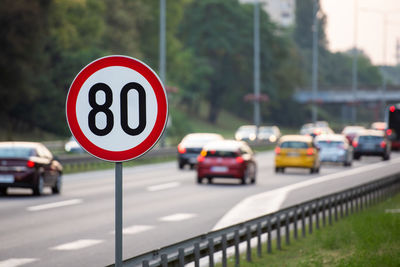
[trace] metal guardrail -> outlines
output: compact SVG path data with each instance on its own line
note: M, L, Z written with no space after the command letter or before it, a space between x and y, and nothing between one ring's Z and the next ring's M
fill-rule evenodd
M97 158L87 153L82 154L62 154L57 156L58 159L65 168L67 166L72 169L77 168L88 165L99 164L104 163L104 161ZM176 147L167 147L163 148L159 147L161 148L156 148L151 150L141 157L141 159L147 159L161 157L166 157L176 155L177 151Z
M209 266L214 266L216 253L222 253L221 263L223 267L227 266L228 248L234 248L235 267L240 265L240 255L239 244L246 244L246 260L250 262L252 258L251 240L256 239L257 254L260 258L262 251L262 235L266 236L267 253L272 253L272 239L274 234L277 249L281 249L282 238L286 244L290 244L290 231L293 230L293 236L296 240L299 235L306 236L307 230L310 235L314 228L318 229L339 220L339 219L359 211L384 199L395 194L400 191L400 173L388 177L309 201L263 216L219 230L211 232L156 250L125 260L123 266L163 267L172 266L184 266L191 263L196 267L200 267L200 258L207 257Z

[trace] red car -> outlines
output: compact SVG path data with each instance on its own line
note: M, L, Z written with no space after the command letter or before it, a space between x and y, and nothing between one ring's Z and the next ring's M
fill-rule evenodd
M43 144L34 142L0 142L0 194L7 194L7 189L11 187L30 188L32 189L35 195L41 195L45 186L51 187L52 193L56 194L60 193L62 184L62 165L56 160L54 158L52 154Z
M213 142L206 144L198 157L197 176L197 183L202 183L203 178L207 178L209 183L212 183L212 178L235 178L240 180L241 184L245 184L248 180L252 183L255 183L256 179L256 172L257 166L254 158L254 154L250 147L244 141L224 140Z

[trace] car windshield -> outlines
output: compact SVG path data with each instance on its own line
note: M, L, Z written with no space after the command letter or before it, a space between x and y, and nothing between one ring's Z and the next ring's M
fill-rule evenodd
M343 133L345 134L352 133L356 133L361 131L365 129L362 127L346 127L345 129L344 127Z
M212 150L208 150L207 153L206 157L237 157L237 152L231 151L224 151L218 150L220 151Z
M296 141L285 141L287 142L283 142L280 146L282 148L308 148L308 144L304 142Z
M383 140L383 137L379 136L360 136L359 138L359 142L379 142Z
M238 129L238 132L243 133L252 133L256 132L256 128L254 127L244 127L246 128L242 128Z
M189 136L182 141L186 144L199 145L203 145L211 141L217 140L221 139L217 136Z
M33 148L25 147L0 147L0 158L25 158L35 155L34 150Z
M338 141L319 141L318 144L319 147L322 148L331 148L344 146L344 142Z
M272 134L274 132L272 128L265 128L261 127L259 130L260 133L271 133Z

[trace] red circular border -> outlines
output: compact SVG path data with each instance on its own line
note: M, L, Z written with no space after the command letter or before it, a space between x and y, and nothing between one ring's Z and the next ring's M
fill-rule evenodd
M96 60L90 63L78 73L70 87L67 97L66 104L66 113L68 125L73 135L80 145L88 152L94 156L109 161L118 162L125 161L139 157L151 149L158 140L163 132L165 127L168 114L167 96L163 86L160 80L154 72L147 66L143 63L133 58L124 56L108 56ZM111 151L98 147L89 140L82 131L79 125L76 114L76 104L78 95L81 88L85 81L92 75L99 70L110 66L120 66L129 68L138 72L149 82L154 91L156 97L158 108L156 121L152 130L145 140L135 147L122 151Z

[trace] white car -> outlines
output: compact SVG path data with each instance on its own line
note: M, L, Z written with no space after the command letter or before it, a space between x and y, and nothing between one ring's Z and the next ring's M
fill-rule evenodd
M69 153L82 153L86 152L84 150L78 143L75 139L74 137L71 137L67 143L65 145L65 151Z

